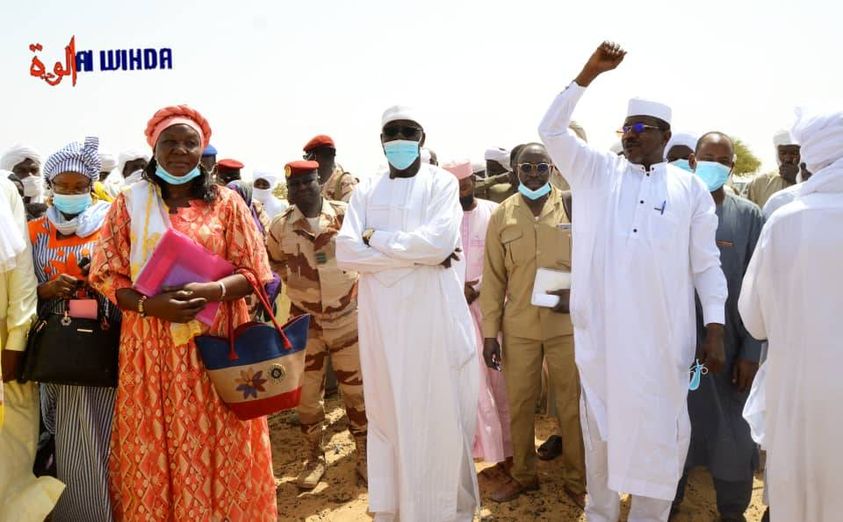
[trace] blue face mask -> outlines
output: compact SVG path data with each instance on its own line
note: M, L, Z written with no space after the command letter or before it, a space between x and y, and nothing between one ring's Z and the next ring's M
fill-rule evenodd
M691 379L689 383L689 391L695 391L699 388L701 381L701 376L708 374L708 369L702 364L701 364L697 358L694 365L692 365L690 373L691 373Z
M730 167L728 167L717 162L707 161L698 161L696 165L695 174L703 180L707 186L710 192L714 192L723 186L728 179L731 171Z
M73 216L80 214L90 207L93 203L91 194L67 195L54 193L52 201L57 210L66 215Z
M198 165L181 177L174 176L161 167L159 163L156 167L155 175L161 179L171 185L182 185L191 181L201 175L201 172Z
M690 160L684 159L678 159L671 162L670 163L670 164L688 172L693 172L693 171L690 166L689 161Z
M540 188L534 191L525 186L523 183L519 183L518 190L521 194L531 200L536 200L546 195L551 192L551 184L547 182Z
M399 170L404 170L414 163L419 156L419 142L404 140L395 140L387 142L383 145L386 157L390 165Z

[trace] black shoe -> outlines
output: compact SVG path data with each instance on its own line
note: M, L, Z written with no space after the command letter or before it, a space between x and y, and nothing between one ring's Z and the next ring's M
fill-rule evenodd
M762 517L761 522L770 522L770 509L771 508L767 507L763 516Z
M552 460L560 456L563 450L563 445L561 437L558 435L552 435L543 443L536 450L538 458L547 461Z
M741 514L737 515L721 515L720 520L720 522L746 522L746 521L745 517Z

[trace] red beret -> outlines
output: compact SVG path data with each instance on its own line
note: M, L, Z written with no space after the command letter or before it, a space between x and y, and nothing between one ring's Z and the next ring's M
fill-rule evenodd
M232 169L242 169L244 166L244 164L234 159L223 159L217 162L217 166Z
M315 149L321 147L325 147L336 148L334 142L330 136L320 134L314 137L305 145L303 149L305 153L308 153Z
M318 162L310 160L300 160L291 162L285 165L285 177L288 179L293 177L310 173L318 169L319 165Z

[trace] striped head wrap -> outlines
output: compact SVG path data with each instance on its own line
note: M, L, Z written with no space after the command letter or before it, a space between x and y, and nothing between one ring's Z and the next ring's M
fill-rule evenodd
M56 176L64 172L74 172L82 174L93 180L98 179L101 169L101 163L98 151L99 141L97 137L86 137L84 143L72 142L48 157L44 165L44 175L48 181L52 181Z
M183 124L192 128L199 134L203 149L208 147L212 131L209 123L202 114L186 105L178 105L163 108L157 111L148 122L145 132L147 139L147 143L154 149L161 133L166 129L174 125Z

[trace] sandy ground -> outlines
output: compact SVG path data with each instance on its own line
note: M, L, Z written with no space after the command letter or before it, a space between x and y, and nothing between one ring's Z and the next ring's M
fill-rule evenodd
M330 424L326 436L328 443L326 453L329 464L328 472L318 487L311 492L300 492L294 482L306 453L294 413L288 412L270 418L274 466L278 484L278 511L280 521L338 521L368 521L372 518L367 512L367 489L357 484L354 466L353 442L346 429L347 425L339 400L335 397L328 400L326 405ZM558 469L561 464L558 459L550 462L539 462L541 489L506 504L497 504L488 500L486 494L489 484L481 480L480 485L483 501L479 520L486 522L545 521L585 521L582 512L566 499L562 491L562 483ZM681 511L674 522L708 522L718 520L710 476L702 468L692 472ZM762 495L762 483L756 479L752 504L746 514L748 522L758 522L763 514ZM553 428L553 421L540 415L537 419L537 436L540 441L545 439ZM625 521L628 510L628 499L624 499L621 521ZM488 466L478 462L478 471Z

